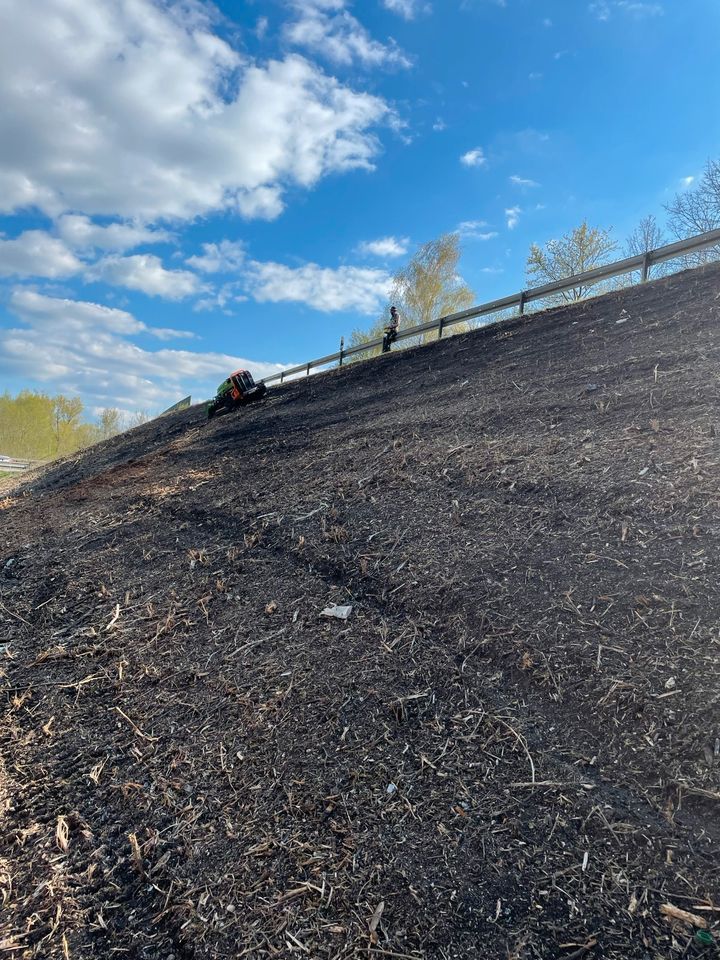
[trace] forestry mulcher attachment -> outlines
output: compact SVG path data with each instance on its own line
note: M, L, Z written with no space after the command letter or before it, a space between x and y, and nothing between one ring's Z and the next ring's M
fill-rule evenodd
M262 382L256 383L251 373L246 370L237 370L221 383L218 389L216 397L208 404L207 413L209 420L216 415L245 405L261 399L267 393L267 386Z

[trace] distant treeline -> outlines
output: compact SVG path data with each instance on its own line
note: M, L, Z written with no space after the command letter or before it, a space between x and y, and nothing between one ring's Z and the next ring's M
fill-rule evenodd
M127 420L117 409L105 409L96 422L88 422L83 404L79 397L53 396L24 390L13 397L8 393L0 394L0 455L29 459L48 460L73 453L117 434L148 419L146 415L139 413Z

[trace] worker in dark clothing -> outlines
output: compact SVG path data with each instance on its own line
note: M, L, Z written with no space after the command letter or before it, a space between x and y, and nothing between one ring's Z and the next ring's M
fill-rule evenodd
M390 311L390 321L384 332L382 348L382 352L386 353L390 351L391 344L397 340L399 320L398 312L395 306L391 306Z

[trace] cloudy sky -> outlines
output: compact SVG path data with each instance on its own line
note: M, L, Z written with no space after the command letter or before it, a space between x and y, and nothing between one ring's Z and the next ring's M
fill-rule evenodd
M520 288L528 247L569 229L583 219L614 228L618 239L698 177L707 158L720 156L717 0L252 0L224 0L215 6L196 0L0 0L0 391L26 387L80 394L92 411L108 406L154 412L191 392L199 400L232 368L245 362L258 375L337 349L340 336L374 321L385 301L390 274L417 245L445 231L458 230L464 240L463 273L482 301Z

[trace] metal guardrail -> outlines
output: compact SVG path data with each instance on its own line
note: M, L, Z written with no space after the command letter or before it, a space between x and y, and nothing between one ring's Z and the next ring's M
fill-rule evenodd
M11 459L9 460L0 460L0 474L7 472L13 473L18 472L23 472L30 469L45 461L20 460L16 459Z
M521 316L527 304L553 294L579 287L587 286L640 270L643 283L647 280L652 266L703 249L720 244L720 229L672 243L637 256L626 258L562 280L536 287L413 327L398 330L397 340L408 339L433 330L438 330L438 338L441 338L445 329L455 324L517 306ZM382 337L285 370L265 378L264 383L283 382L285 378L304 373L309 375L311 370L335 362L343 363L345 359L382 345Z

